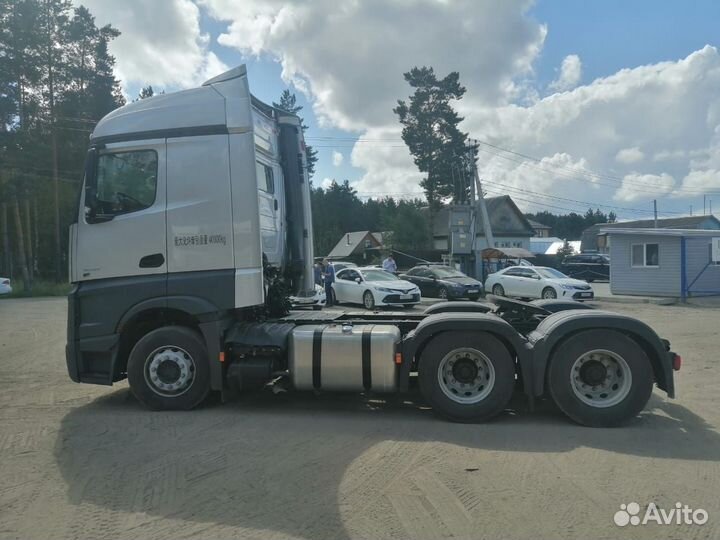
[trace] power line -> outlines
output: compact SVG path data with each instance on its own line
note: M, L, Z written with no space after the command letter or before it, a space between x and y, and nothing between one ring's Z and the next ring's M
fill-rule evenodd
M561 169L574 174L593 178L593 184L614 188L623 187L656 195L659 188L665 188L665 186L654 183L645 183L626 179L616 176L558 164L549 163L540 158L481 140L473 139L479 144L514 155L541 165L546 165L557 169ZM308 140L318 140L326 142L335 140L339 141L366 144L389 142L399 142L403 139L367 138L360 138L321 136L323 137L307 137ZM524 164L554 174L561 174L558 170L555 171L536 166L487 149L477 148L481 151L520 164ZM680 187L673 191L684 194L720 194L700 190L696 190ZM347 145L317 145L316 148L354 148L355 144ZM381 145L377 146L392 148L407 148L406 145ZM614 183L608 184L596 180L604 180ZM573 175L576 180L582 180Z

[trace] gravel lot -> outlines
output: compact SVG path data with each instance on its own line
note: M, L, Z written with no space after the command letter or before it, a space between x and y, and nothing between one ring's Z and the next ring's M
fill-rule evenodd
M124 383L110 388L74 384L66 377L64 355L66 315L64 299L0 300L0 538L154 538L293 538L318 539L371 538L584 538L717 538L720 534L720 505L717 494L720 472L720 373L716 370L719 310L676 306L614 304L603 307L637 316L658 330L684 358L685 364L677 379L678 399L670 401L656 392L648 408L632 425L617 429L590 429L573 425L548 401L531 414L520 397L499 419L484 425L456 425L437 420L416 396L368 401L359 396L255 394L225 405L213 402L191 413L157 413L141 409ZM613 516L622 503L634 502L671 509L677 501L709 512L706 525L614 525Z

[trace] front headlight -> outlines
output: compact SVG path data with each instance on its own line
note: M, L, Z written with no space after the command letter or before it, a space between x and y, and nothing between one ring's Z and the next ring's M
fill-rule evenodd
M573 290L575 287L572 285L561 284L560 286L562 289L569 290Z
M390 293L397 292L393 290L388 288L382 287L376 287L376 290L383 292Z

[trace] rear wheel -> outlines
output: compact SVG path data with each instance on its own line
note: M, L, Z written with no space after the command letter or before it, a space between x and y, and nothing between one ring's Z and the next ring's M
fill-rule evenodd
M575 334L560 345L551 359L548 377L550 393L561 410L572 419L581 424L594 427L611 427L623 424L637 415L645 406L650 398L654 378L651 364L646 354L636 342L620 332L609 330L589 330Z
M208 394L210 387L210 378L208 360L205 344L197 332L186 327L168 326L149 332L137 342L130 354L127 367L128 378L131 390L138 400L149 408L159 410L189 410L200 404Z
M505 292L503 286L499 284L495 284L492 288L492 294L496 296L504 296Z
M542 292L542 298L545 299L556 299L557 297L557 293L554 288L550 287L546 287Z
M363 304L365 308L369 310L373 310L375 307L375 302L373 293L370 291L366 291L363 295Z
M515 374L513 361L508 349L494 336L485 332L444 332L436 337L427 345L422 354L419 366L419 384L423 396L430 404L436 413L453 421L462 422L477 422L486 420L503 411L512 396L515 379Z

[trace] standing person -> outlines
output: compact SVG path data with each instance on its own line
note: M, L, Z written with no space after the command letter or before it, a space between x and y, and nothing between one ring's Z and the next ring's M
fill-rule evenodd
M326 259L323 261L325 270L323 274L324 279L324 283L326 295L326 306L330 308L333 304L333 294L332 285L335 281L335 272L333 267Z
M314 274L314 284L322 286L323 284L323 276L324 268L321 262L319 261L315 263L313 268Z
M382 266L385 271L395 274L397 271L397 266L391 253L390 253L384 261L383 260Z

